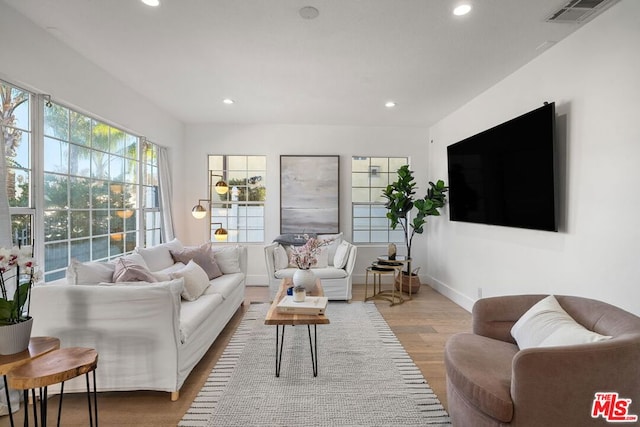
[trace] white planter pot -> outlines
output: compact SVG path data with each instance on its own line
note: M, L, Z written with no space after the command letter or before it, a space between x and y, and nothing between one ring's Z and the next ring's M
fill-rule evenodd
M33 318L29 318L28 320L20 323L0 326L0 355L9 355L19 353L28 349L33 321Z
M307 294L315 290L316 282L316 277L314 273L310 269L308 270L299 269L294 272L293 279L293 283L295 287L300 286L305 288Z

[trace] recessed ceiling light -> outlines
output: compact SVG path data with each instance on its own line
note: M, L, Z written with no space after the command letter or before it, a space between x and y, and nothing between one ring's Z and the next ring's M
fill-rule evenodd
M397 104L393 101L389 101L385 103L385 107L390 108L394 108Z
M159 0L141 0L144 4L150 6L155 7L159 6L160 3Z
M233 99L227 98L222 101L225 104L230 105L235 103L235 101Z
M471 5L467 4L462 4L455 7L453 11L454 15L459 16L465 15L471 11Z

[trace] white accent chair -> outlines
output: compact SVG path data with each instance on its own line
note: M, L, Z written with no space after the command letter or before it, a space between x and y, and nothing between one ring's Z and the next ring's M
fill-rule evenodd
M337 241L336 246L341 244L346 246L346 262L342 268L334 266L334 257L332 256L335 252L335 248L330 248L326 267L316 268L311 269L321 281L325 296L332 300L342 300L351 301L352 297L352 276L357 254L357 247L349 242L343 241L341 238ZM275 252L279 246L286 247L286 245L275 242L268 245L264 248L267 273L269 282L270 298L273 300L284 278L292 278L296 268L288 265L283 268L276 268L276 257Z

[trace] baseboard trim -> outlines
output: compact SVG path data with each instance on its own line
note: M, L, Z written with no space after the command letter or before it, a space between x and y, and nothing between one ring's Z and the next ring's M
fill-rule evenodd
M471 312L475 300L472 299L447 285L444 283L426 274L426 283L429 283L431 287L439 293L443 295L469 312Z

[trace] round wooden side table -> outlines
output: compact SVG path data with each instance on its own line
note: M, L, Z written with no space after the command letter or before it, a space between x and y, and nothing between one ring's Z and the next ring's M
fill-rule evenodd
M98 352L92 348L70 347L52 351L38 358L30 360L7 373L9 387L23 391L26 401L28 397L28 391L31 390L34 397L34 422L38 427L37 414L35 406L35 389L39 389L40 399L40 410L41 426L46 427L47 421L47 386L54 384L61 383L57 423L58 427L60 423L64 388L64 382L84 374L86 376L87 394L90 426L98 425L97 394L95 371L98 359ZM89 373L93 373L93 411L92 406ZM28 416L28 411L25 410L25 426L29 425Z
M53 337L31 337L28 349L22 352L10 355L0 355L0 373L3 377L9 415L11 427L14 423L7 381L7 373L13 369L29 361L39 357L51 351L59 349L60 345L60 339Z

